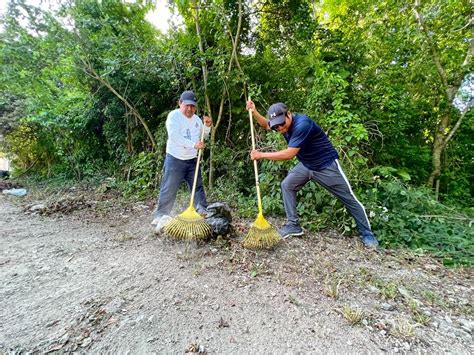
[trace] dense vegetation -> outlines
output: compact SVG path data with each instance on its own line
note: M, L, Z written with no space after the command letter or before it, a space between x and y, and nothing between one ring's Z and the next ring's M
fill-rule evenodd
M146 1L78 0L64 3L60 8L46 10L25 4L24 0L10 0L7 13L3 16L1 37L0 122L2 151L12 158L17 176L24 174L46 178L75 179L106 177L127 196L149 197L157 194L166 138L164 122L182 90L192 89L199 95L199 112L211 114L215 126L203 165L210 199L227 201L243 216L255 216L256 207L253 176L249 159L249 124L244 101L249 93L262 113L274 101L285 101L292 111L307 113L329 133L356 191L367 208L376 234L386 247L405 246L442 257L446 264L472 264L474 251L473 225L474 125L472 105L474 87L471 3L467 0L394 1L330 0L322 2L303 0L170 0L169 7L183 18L182 26L172 26L167 33L161 33L144 19L154 4ZM299 207L306 229L336 228L349 234L355 226L341 205L313 183L301 190ZM266 215L283 214L279 183L294 162L261 162L261 184ZM277 134L258 131L258 146L263 149L279 149L285 144Z

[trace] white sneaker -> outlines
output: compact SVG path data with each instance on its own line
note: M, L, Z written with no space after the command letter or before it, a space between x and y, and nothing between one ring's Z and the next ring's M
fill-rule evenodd
M161 233L163 229L163 228L166 224L172 220L172 217L167 215L164 215L160 217L162 218L158 218L158 222L156 223L156 227L155 232L157 233Z

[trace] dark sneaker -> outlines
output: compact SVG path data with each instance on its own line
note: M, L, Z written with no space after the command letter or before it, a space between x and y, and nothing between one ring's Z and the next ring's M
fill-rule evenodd
M301 227L297 224L289 223L285 223L278 231L278 232L283 239L285 239L292 236L302 236L304 233Z
M370 232L366 232L368 233L364 233L361 237L363 243L365 247L370 248L376 249L379 247L379 243L372 233Z

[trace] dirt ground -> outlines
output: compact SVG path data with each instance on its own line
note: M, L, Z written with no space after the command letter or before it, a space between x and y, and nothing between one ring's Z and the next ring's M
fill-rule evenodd
M150 224L153 201L126 203L107 193L71 189L46 198L30 192L26 197L0 195L0 353L12 354L57 352L146 354L151 353L304 353L327 352L341 353L422 352L473 354L474 350L472 339L474 325L472 269L446 269L437 260L405 251L367 251L353 238L338 235L334 232L311 234L285 241L272 251L253 252L243 249L240 243L252 221L238 220L233 222L235 234L202 244L178 242L156 234Z

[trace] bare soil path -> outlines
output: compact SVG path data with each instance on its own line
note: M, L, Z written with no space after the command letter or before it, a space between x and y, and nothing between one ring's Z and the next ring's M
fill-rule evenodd
M151 353L297 353L436 352L473 353L472 269L449 270L433 259L400 252L371 252L363 249L356 240L331 233L304 236L286 241L273 251L256 253L243 249L239 242L249 221L234 222L238 235L199 245L172 241L155 234L150 224L151 203L145 202L123 205L117 199L91 192L87 195L72 192L67 195L46 200L0 195L0 353L36 353L57 352L146 354Z

